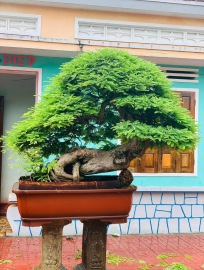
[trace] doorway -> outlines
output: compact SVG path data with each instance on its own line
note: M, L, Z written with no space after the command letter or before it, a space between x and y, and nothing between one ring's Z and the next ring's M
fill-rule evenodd
M19 121L22 120L21 116L26 112L27 112L30 107L34 106L35 102L36 86L36 74L20 74L0 73L0 131L3 135L7 135L6 131L11 129L14 124ZM8 196L12 191L12 185L17 182L22 173L17 166L14 166L12 170L9 166L9 164L15 164L17 156L15 156L11 159L9 159L10 154L11 155L10 150L4 154L0 153L0 160L1 172L0 176L1 198L0 211L4 213L3 209L8 203Z

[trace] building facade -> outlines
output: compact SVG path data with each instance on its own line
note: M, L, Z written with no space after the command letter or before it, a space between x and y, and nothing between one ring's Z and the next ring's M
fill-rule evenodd
M3 0L0 5L0 129L4 135L27 109L35 104L48 83L50 78L59 73L60 65L81 53L108 47L125 50L136 56L156 63L172 82L173 89L179 92L183 102L183 106L188 109L200 126L201 134L204 129L204 89L204 1L162 0L136 0L132 1L126 0L93 1L88 0L86 4L79 0L51 0ZM203 139L198 148L193 152L181 152L177 155L169 149L153 150L148 149L141 160L133 161L130 168L134 176L134 184L138 186L138 190L134 195L133 204L127 224L111 225L108 231L126 234L204 232L204 166ZM1 178L1 209L2 213L8 205L8 199L13 184L22 173L17 168L9 169L8 164L15 163L15 158L8 160L9 153L2 155ZM22 228L16 205L11 205L7 213L15 235L40 235L40 228ZM65 228L66 234L81 234L83 225L77 220ZM10 194L10 201L15 201L15 197Z

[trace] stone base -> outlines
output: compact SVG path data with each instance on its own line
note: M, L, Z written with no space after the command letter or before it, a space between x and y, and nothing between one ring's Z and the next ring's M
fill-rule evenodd
M41 270L40 268L40 266L36 266L32 269L35 270ZM61 266L61 270L67 270L67 267L63 266ZM42 270L46 270L47 269L42 269Z
M107 236L106 234L108 222L103 222L100 220L85 220L87 221L83 221L84 225L83 229L82 250L82 263L74 268L76 270L107 270L106 265L106 246Z
M73 270L86 270L82 263L73 267ZM105 269L108 270L108 268ZM99 268L98 270L100 270Z
M42 226L42 245L41 260L41 264L38 266L33 268L33 270L67 270L66 266L62 266L62 232L63 226L70 222L66 221L60 220L62 221L53 221L52 223L44 224Z

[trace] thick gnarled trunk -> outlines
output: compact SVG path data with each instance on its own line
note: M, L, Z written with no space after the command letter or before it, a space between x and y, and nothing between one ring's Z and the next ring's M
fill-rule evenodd
M146 141L145 146L141 150L140 142L135 141L131 141L122 145L113 150L109 151L103 151L95 149L84 149L80 148L70 153L65 154L59 158L57 163L58 167L53 169L51 173L52 177L55 181L78 181L83 180L83 176L88 175L119 170L124 170L128 168L132 160L137 157L141 157L145 151L147 147L148 141Z

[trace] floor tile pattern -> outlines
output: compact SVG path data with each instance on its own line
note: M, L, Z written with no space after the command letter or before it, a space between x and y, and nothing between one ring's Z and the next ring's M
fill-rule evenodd
M182 262L191 269L195 270L204 269L200 267L204 264L204 235L194 235L163 235L145 236L141 235L131 236L132 235L116 237L108 236L107 245L107 250L111 253L124 257L136 259L134 262L125 262L121 263L117 266L106 264L109 270L117 269L124 270L131 270L142 269L138 267L154 264L151 270L158 269L164 269L164 267L155 266L161 261L165 261L169 264L173 262ZM33 266L40 265L41 247L41 237L6 237L4 238L0 238L0 260L9 260L13 263L0 264L0 270L32 270ZM74 237L67 241L65 237L63 239L63 256L62 260L64 265L71 270L73 265L80 263L80 259L76 260L74 257L79 249L81 251L82 238L78 236L79 237ZM160 260L156 258L159 254L168 254L173 253L180 256L167 259ZM147 262L145 264L139 264L139 260ZM193 257L189 259L184 256L189 255Z

